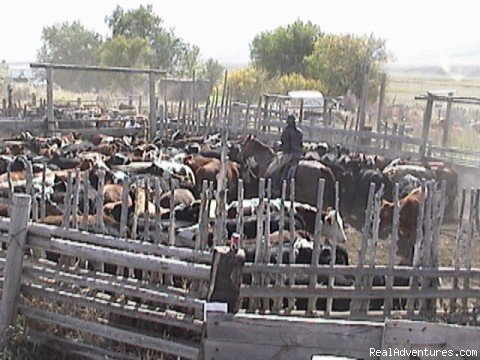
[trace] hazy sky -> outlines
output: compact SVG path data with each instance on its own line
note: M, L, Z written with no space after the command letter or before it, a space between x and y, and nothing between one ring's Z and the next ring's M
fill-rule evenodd
M64 21L78 20L87 27L95 30L104 36L109 33L104 20L106 15L111 13L117 4L125 8L133 8L143 4L153 4L155 12L163 18L166 26L174 28L177 35L187 41L199 45L203 58L214 57L222 62L235 63L247 62L249 58L249 42L260 32L291 23L298 18L305 21L310 20L319 25L324 32L339 33L371 34L386 39L388 49L393 51L398 64L423 63L447 65L461 60L452 58L456 54L467 54L472 62L480 64L480 32L476 27L480 17L480 3L473 0L440 1L428 0L400 0L394 1L382 0L344 0L316 1L300 0L286 1L244 0L236 2L225 0L169 1L102 0L64 1L43 0L39 1L7 0L2 2L2 10L0 14L0 58L12 62L34 60L41 43L41 31L44 26Z

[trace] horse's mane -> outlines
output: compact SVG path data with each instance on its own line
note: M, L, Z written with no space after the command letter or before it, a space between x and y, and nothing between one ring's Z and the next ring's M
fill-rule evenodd
M275 153L273 149L254 136L253 134L249 134L244 141L244 145L248 143L249 142L251 142L255 148L256 149L271 152L269 153L273 154Z

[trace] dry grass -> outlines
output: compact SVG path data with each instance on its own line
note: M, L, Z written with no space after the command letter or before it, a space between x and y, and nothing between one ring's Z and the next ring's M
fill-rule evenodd
M413 98L417 95L422 94L430 90L456 90L455 96L473 96L480 97L480 78L466 78L444 75L414 74L395 72L388 73L389 78L386 92L387 97L391 102L395 96L395 104L410 104L414 103Z

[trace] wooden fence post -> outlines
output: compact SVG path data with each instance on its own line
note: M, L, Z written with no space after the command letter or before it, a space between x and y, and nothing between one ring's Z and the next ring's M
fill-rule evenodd
M0 353L3 354L4 350L10 339L12 329L9 327L13 325L17 312L17 308L20 291L22 269L24 253L24 249L27 237L27 228L31 204L31 196L22 194L14 194L12 201L12 213L9 234L9 240L7 252L4 279L3 292L0 304Z
M151 71L149 74L149 103L150 101L149 108L149 140L151 141L155 138L157 130L156 100L155 89L155 74Z
M373 200L375 189L375 185L372 181L370 184L368 199L367 203L367 207L365 211L365 218L364 225L362 231L362 239L361 246L359 250L357 268L360 270L364 268L365 261L368 248L368 240L371 236L372 220L373 204ZM362 311L361 306L361 299L353 299L350 306L351 317L358 317L367 311ZM356 275L355 278L355 283L354 285L356 290L363 289L363 276Z
M457 222L457 226L455 240L454 265L455 270L458 271L460 268L460 249L462 236L463 230L462 232L463 226L463 217L465 205L466 193L466 189L464 188L461 194L459 204ZM457 298L450 298L450 311L455 312L457 308ZM452 289L458 289L459 278L454 276L453 280Z
M422 133L422 142L420 148L420 154L421 160L424 160L426 155L427 146L428 138L430 127L430 123L432 115L432 110L434 101L434 97L429 93L426 94L428 94L427 99L427 103L426 108L424 113Z
M283 260L284 237L285 219L285 203L287 191L287 180L282 180L282 186L280 204L279 227L280 240L278 244L277 253L277 264L281 265ZM280 297L276 299L275 304L274 310L277 314L283 307L283 299L284 298ZM280 285L280 286L284 284L284 278L280 273L276 279L275 285Z
M242 280L242 275L245 258L245 252L241 249L237 251L233 251L229 247L223 246L219 246L214 248L212 265L210 275L210 283L207 298L208 301L224 302L228 304L228 312L231 313L238 311L240 303L240 288Z
M226 183L227 179L226 166L227 157L226 152L227 151L226 146L227 136L225 133L222 137L221 164L217 179L216 204L215 214L216 216L215 224L214 226L213 245L224 244L226 240L225 237L225 211L227 195L227 191L228 191Z
M8 195L8 201L9 205L7 214L11 217L11 206L14 192L14 188L11 177L11 170L12 160L9 160L7 163L7 175Z
M384 113L385 87L386 89L386 73L382 73L381 76L380 90L379 97L379 102L377 114L377 124L376 129L377 133L380 133L381 131Z
M294 247L293 247L295 236L295 221L294 217L295 207L295 178L293 177L290 181L290 192L289 196L290 204L288 212L289 218L289 231L290 235L289 254L289 263L292 264L295 262ZM294 308L295 304L295 299L289 296L288 301L288 306L287 311L289 315ZM295 284L295 274L290 275L288 280L290 284Z
M446 113L444 121L443 133L441 146L444 148L447 147L450 124L451 113L452 105L452 100L453 92L449 92L448 95L447 106ZM442 150L441 155L444 156L445 152L443 148Z
M321 236L323 223L321 217L322 214L321 210L323 207L323 199L325 183L325 179L319 178L318 184L317 195L317 212L315 218L314 242L314 246L312 254L311 266L317 269L321 250ZM317 300L316 296L308 299L307 312L308 315L312 315L316 307ZM311 274L309 281L309 287L313 289L315 288L318 281L318 274Z
M399 194L399 184L395 182L394 191L394 206L392 224L391 238L389 248L388 265L387 263L388 268L393 269L395 265L396 259L396 252L398 240L399 218L400 211ZM384 316L390 316L391 311L393 306L393 297L389 297L385 299L384 308ZM390 276L386 278L386 289L392 292L394 278Z
M170 194L169 219L168 238L168 242L169 246L174 246L176 241L175 234L175 214L174 205L175 191L173 179L170 179Z
M53 97L53 71L52 67L46 67L47 93L47 118L46 116L47 122L47 135L50 136L54 134L56 129L55 128L54 110Z

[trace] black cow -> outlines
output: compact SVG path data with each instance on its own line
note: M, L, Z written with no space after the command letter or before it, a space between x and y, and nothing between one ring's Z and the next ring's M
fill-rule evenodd
M110 167L112 166L119 165L127 165L131 163L131 159L127 156L123 154L119 153L116 153L108 158L105 162L106 165Z

